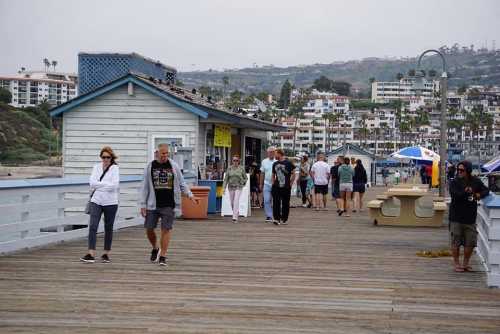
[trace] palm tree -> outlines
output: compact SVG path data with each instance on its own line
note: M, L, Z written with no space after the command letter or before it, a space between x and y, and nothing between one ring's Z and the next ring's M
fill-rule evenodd
M52 67L53 65L54 71L55 72L56 67L58 63L56 60L53 60L51 63Z
M360 126L360 147L364 147L366 143L366 137L368 129L367 130L367 125L366 121L368 117L369 116L365 113L361 115ZM363 145L362 142L362 138L363 140Z
M330 137L329 132L329 113L324 113L323 112L322 117L324 124L324 131L325 135L324 140L324 149L325 153L328 152L329 138Z
M50 62L47 58L44 58L43 61L45 68L46 73L50 67L51 63Z
M328 144L331 151L332 143L331 132L333 124L339 121L339 115L333 112L326 114L329 116L327 116L329 124L329 140ZM339 134L338 130L337 133L337 139L338 141Z
M289 106L289 115L293 117L294 117L294 129L293 144L293 148L292 148L294 157L296 154L296 149L297 131L299 123L299 120L302 119L304 102L300 99L297 100ZM313 132L313 137L314 135L314 130Z
M223 92L225 98L227 88L229 84L229 77L225 75L225 76L222 77L223 87Z

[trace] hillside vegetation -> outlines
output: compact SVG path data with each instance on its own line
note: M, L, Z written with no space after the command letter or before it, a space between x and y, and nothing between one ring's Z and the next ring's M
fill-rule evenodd
M30 163L43 160L48 160L50 155L55 157L60 150L57 146L60 142L58 139L55 131L51 129L50 119L48 115L48 108L42 106L35 108L16 109L4 103L0 103L0 163L5 164Z
M333 80L350 82L355 89L368 92L370 77L380 81L393 81L398 73L406 74L417 67L417 58L384 59L378 58L366 58L360 60L288 67L284 68L269 66L239 69L238 70L185 72L179 73L179 78L182 83L190 87L208 86L214 88L229 90L238 90L248 93L254 93L264 91L276 94L287 79L298 87L311 86L314 80L323 75ZM472 49L455 47L449 48L442 47L442 51L446 53L446 60L448 65L449 85L455 87L478 84L487 85L500 85L500 51L490 52L484 50L477 52ZM437 55L430 55L422 60L422 68L428 72L433 69L440 75L441 71L441 61Z

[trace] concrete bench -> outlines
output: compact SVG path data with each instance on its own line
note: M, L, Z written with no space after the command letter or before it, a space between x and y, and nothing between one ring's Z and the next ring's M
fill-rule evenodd
M392 196L387 194L378 194L380 195L376 195L376 199L379 200L387 200L392 198Z
M367 208L372 209L381 209L384 201L382 200L376 199L378 200L372 200L368 202L367 207Z
M368 202L367 207L369 209L369 213L373 220L374 225L405 226L442 227L445 212L446 214L447 206L444 201L432 201L432 207L420 207L417 204L413 212L414 217L411 221L402 219L400 217L400 208L396 207L392 201L378 199L376 200L372 200Z

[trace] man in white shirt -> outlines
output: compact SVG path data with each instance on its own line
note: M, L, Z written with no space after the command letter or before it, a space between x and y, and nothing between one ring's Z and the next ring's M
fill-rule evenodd
M264 209L266 217L266 222L271 223L273 222L272 196L271 192L272 188L272 168L275 161L276 163L275 154L276 148L272 146L267 149L267 157L261 162L261 166L260 171L261 171L260 178L260 190L263 194L264 202Z
M317 155L317 160L311 168L311 176L314 182L315 202L316 206L316 210L326 210L327 198L328 190L328 186L330 178L330 167L325 161L325 156L322 152Z

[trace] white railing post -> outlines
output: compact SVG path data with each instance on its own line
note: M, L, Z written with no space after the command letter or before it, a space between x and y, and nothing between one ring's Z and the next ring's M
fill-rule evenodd
M491 287L500 287L500 195L491 194L481 202L481 204L478 210L477 226L478 232L478 243L477 252L487 272L487 284Z

